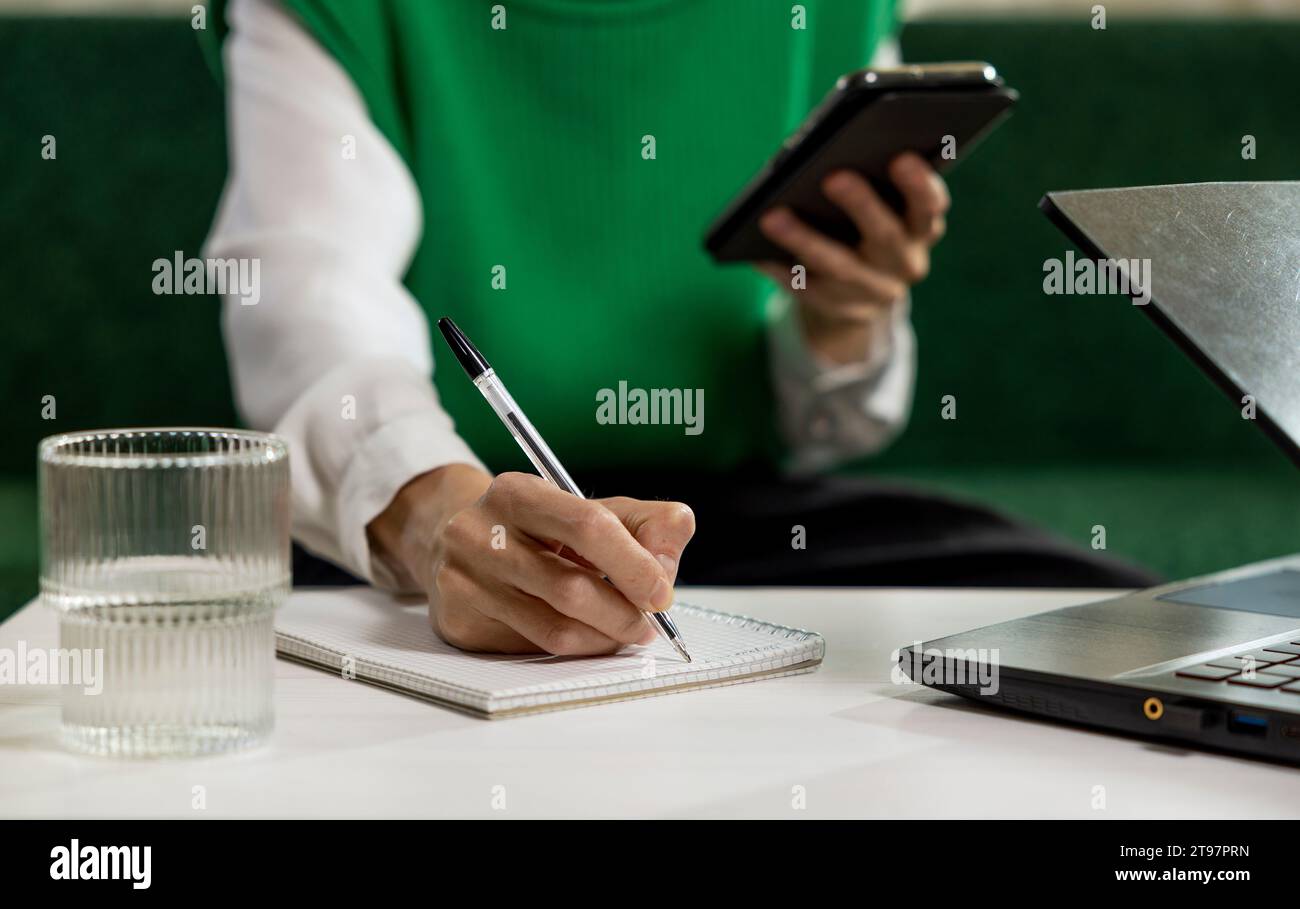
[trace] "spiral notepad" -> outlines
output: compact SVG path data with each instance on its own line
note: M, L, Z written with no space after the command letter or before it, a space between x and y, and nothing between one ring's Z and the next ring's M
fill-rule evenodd
M507 717L809 672L821 664L825 641L817 634L686 604L675 605L673 615L695 661L687 664L663 640L600 657L511 656L464 653L442 642L429 627L426 604L399 600L369 588L296 591L276 616L277 648L281 656L487 718Z

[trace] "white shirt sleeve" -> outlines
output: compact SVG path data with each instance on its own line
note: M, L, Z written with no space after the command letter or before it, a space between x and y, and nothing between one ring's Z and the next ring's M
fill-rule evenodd
M915 338L909 317L910 303L906 298L888 308L873 331L871 348L862 361L840 365L825 362L808 348L794 303L788 294L776 291L769 307L768 338L769 357L782 434L792 451L785 468L796 475L823 471L851 458L879 451L904 429L911 407L916 365Z
M275 431L291 444L293 535L308 549L383 587L395 582L379 560L372 561L365 529L404 484L422 473L452 462L483 466L456 432L431 382L433 363L427 318L401 282L422 232L419 190L404 163L373 125L361 96L342 68L283 9L268 0L234 0L229 9L231 31L223 49L228 91L230 172L204 256L260 259L260 300L252 306L229 294L223 302L223 329L237 404L245 419L255 428Z
M769 362L782 436L791 450L786 469L795 474L821 471L852 458L878 452L903 430L911 407L916 368L916 340L910 321L910 304L907 299L893 305L873 334L872 347L861 362L836 366L817 357L807 345L792 297L778 288L769 304L768 335ZM897 65L900 59L896 40L883 44L872 62L878 66Z

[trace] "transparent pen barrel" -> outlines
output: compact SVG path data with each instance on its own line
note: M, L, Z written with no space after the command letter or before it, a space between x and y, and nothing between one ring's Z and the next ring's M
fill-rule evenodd
M492 370L488 370L473 381L509 430L534 466L542 475L560 488L581 497L582 493L554 454L546 444Z

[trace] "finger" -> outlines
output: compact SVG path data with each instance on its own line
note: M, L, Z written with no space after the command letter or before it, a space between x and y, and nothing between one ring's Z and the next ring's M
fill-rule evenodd
M655 558L636 541L620 519L600 503L579 498L553 487L540 478L523 474L502 474L495 479L490 493L493 507L499 509L506 521L536 540L562 543L604 574L633 605L646 610L662 610L672 604L672 588Z
M807 287L804 292L797 292L802 303L823 309L832 310L840 306L848 306L859 312L871 312L894 303L904 296L907 290L907 284L903 277L865 263L856 281L851 283L818 274L810 276Z
M861 248L870 260L886 263L898 260L898 250L911 240L902 219L885 203L867 181L853 171L841 170L831 174L824 182L822 191L852 219L862 238Z
M890 163L889 170L890 176L902 195L905 203L906 221L907 227L912 236L928 240L937 240L945 228L944 216L950 207L950 197L945 183L933 168L920 156L909 152L899 156Z
M867 298L859 286L843 284L832 279L816 278L810 281L808 292L799 298L801 303L825 318L833 321L856 324L871 323L878 319L899 297L903 291L903 285L899 282L881 275L889 287L898 289L898 294L892 298L877 297Z
M799 288L790 287L791 292L798 295L801 302L814 308L831 318L861 321L870 318L878 307L896 302L906 291L907 284L885 271L867 266L860 276L863 282L856 284L837 280L833 278L815 276L808 278L806 286ZM755 262L755 268L770 278L780 286L788 285L788 267L779 263ZM841 301L850 305L850 311L842 312L839 308Z
M920 235L920 239L932 246L942 239L946 232L946 217L943 215L937 215L932 220L930 224L924 233Z
M678 568L685 548L694 535L696 526L694 513L687 505L678 502L641 500L624 497L613 497L599 500L623 522L636 540L658 560L671 582L675 582Z
M561 613L540 599L519 591L502 589L484 600L479 607L480 611L507 625L542 650L552 654L566 656L607 654L615 652L623 645L593 627Z
M430 622L437 635L448 644L469 652L486 652L516 654L537 652L541 648L505 624L471 609L442 609L430 612Z
M460 649L473 652L533 653L539 649L536 645L505 624L478 611L472 604L484 598L482 588L466 573L443 562L434 574L430 600L429 618L434 631L446 642Z
M505 549L500 553L509 563L502 576L507 578L521 591L547 603L554 609L595 629L607 637L624 644L645 643L654 638L654 631L646 620L645 613L638 609L596 572L582 567L550 551L537 549L532 541L519 537L508 541Z
M789 251L809 269L846 282L851 282L861 277L863 270L863 264L856 252L816 231L797 218L788 208L778 208L766 213L760 220L760 227L768 238Z

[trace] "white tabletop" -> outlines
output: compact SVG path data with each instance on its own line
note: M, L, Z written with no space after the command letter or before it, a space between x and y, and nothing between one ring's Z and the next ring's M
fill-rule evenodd
M513 719L485 721L295 664L277 660L277 729L270 745L242 754L182 761L129 761L71 755L58 747L58 690L50 686L0 685L0 817L811 817L1274 817L1300 814L1300 774L1283 766L1169 748L998 713L944 694L891 681L891 652L898 646L1103 596L1090 592L771 589L684 589L683 600L821 632L828 642L825 664L813 674ZM0 648L56 646L56 621L50 611L31 604L0 626ZM207 807L194 808L197 791Z

